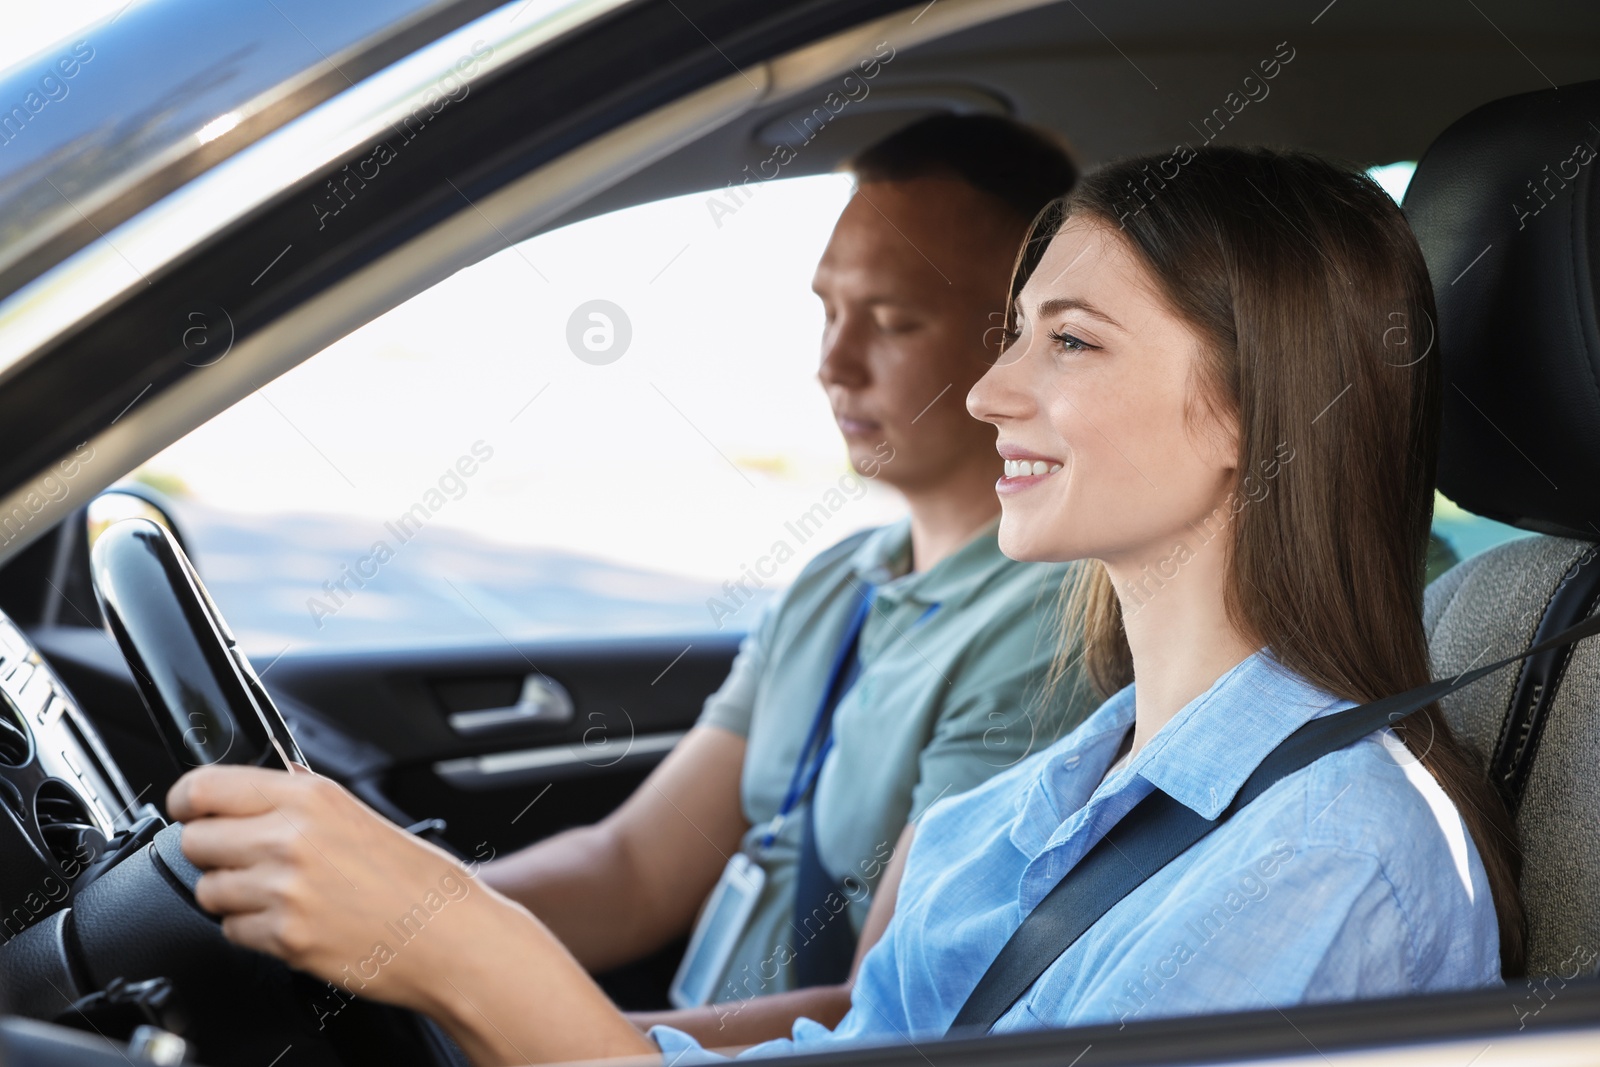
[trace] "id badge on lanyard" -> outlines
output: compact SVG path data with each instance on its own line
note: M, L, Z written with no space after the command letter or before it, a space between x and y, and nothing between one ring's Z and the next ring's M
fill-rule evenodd
M742 850L729 861L701 912L684 956L669 989L669 1001L678 1009L709 1004L755 910L766 881L766 871ZM764 852L771 847L789 814L811 793L833 743L832 714L844 692L852 685L858 665L857 643L876 590L869 585L848 624L820 704L795 767L787 793L775 817L769 823L758 848Z
M747 853L740 851L729 861L700 914L683 958L669 989L669 1001L678 1009L700 1006L709 1003L753 914L766 880L766 872Z

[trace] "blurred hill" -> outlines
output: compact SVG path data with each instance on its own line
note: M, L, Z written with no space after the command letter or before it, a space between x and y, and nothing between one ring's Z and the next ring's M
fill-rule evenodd
M287 646L396 644L419 640L573 637L704 632L715 627L705 601L722 593L718 586L567 552L510 546L441 525L427 526L403 543L379 522L325 514L239 515L182 499L172 505L201 576L241 642L251 654L271 658ZM395 554L349 595L331 593L324 587L353 572L381 539ZM757 611L752 602L724 625L749 627ZM307 602L314 598L334 611L318 620Z

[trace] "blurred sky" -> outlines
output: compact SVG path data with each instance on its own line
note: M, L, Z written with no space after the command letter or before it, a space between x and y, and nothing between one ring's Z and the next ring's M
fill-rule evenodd
M409 510L477 442L494 453L431 520L509 543L564 550L717 581L736 577L779 539L795 540L784 525L817 503L850 469L815 373L823 314L809 286L814 264L850 191L845 178L829 176L769 184L734 214L714 220L705 194L672 199L592 219L526 242L465 270L356 332L152 459L147 469L178 476L201 501L236 512L308 511L368 516L377 524ZM578 360L567 344L567 321L576 307L596 298L613 302L631 321L632 342L617 362L597 366ZM827 531L797 553L786 574L827 543L900 512L892 493L875 487L831 516Z
M66 2L42 3L6 2L3 11L3 30L0 34L0 70L8 67L84 27L102 19L117 16L127 5L129 0L66 0Z

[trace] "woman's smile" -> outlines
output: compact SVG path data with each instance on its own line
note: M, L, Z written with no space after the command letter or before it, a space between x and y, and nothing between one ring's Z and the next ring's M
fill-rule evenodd
M1003 475L996 483L996 491L1003 496L1020 492L1039 484L1063 469L1063 463L1056 458L1008 445L999 445L998 450L1004 461Z

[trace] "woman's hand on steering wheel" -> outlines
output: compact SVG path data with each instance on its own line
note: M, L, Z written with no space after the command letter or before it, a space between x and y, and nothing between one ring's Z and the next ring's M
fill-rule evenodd
M272 955L355 993L425 1011L434 1006L426 994L441 972L438 965L488 930L515 925L516 906L475 881L472 868L389 823L332 780L307 772L293 774L242 766L208 766L186 773L168 793L168 812L183 823L183 853L205 872L194 893L201 907L222 917L224 933L231 941Z
M234 942L272 955L338 986L343 991L425 1012L445 1026L476 1063L523 1063L657 1052L613 1006L566 950L524 908L475 880L474 869L383 819L337 783L308 771L290 773L253 767L211 765L185 773L168 793L168 812L183 823L182 850L205 873L195 888L198 904L223 918L223 932Z

